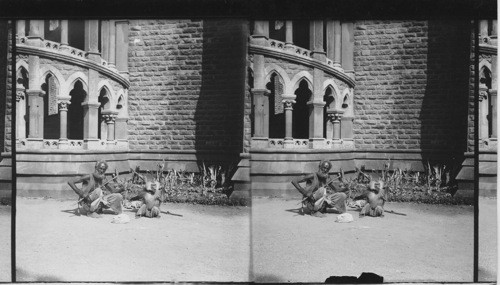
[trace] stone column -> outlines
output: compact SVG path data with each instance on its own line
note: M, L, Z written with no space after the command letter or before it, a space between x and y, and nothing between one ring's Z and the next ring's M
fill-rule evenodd
M326 54L323 48L323 21L311 21L310 24L310 49L312 52L311 54L312 58L316 59L322 62L326 62L325 61Z
M342 32L341 25L340 21L334 21L334 49L333 66L339 68L341 68L341 64L342 46Z
M115 121L117 116L117 112L113 111L104 111L102 115L106 123L107 127L107 143L108 147L110 147L115 144Z
M480 43L483 43L482 39L488 36L488 20L481 20L479 23L479 27L480 39L481 39Z
M285 49L289 50L293 50L293 22L291 21L286 21L286 36L285 45Z
M323 90L324 72L317 68L313 68L313 80L312 93L311 99L308 103L310 109L309 116L309 134L310 146L313 148L320 148L324 146L323 128L324 124L324 107L326 104L323 99L324 94Z
M325 112L327 112L327 118L325 123L326 125L326 139L331 140L333 139L333 121L330 117L330 113L333 111L329 109Z
M124 149L128 148L127 138L128 134L128 130L127 125L128 118L126 117L122 117L118 116L115 121L115 138L117 141L117 146Z
M116 52L115 54L116 48L116 32L115 34L116 28L115 21L110 19L109 24L109 52L108 63L109 67L114 68L116 68L115 63L115 58Z
M26 118L25 120L26 112L26 92L25 88L21 84L17 84L16 89L16 139L18 140L25 139L26 137Z
M341 142L341 120L343 112L344 111L338 110L331 110L333 111L329 111L328 116L332 123L333 127L333 143L336 144L340 144Z
M334 21L330 20L326 22L326 42L327 46L326 57L331 60L333 65L333 59L334 61L335 51L335 25Z
M20 38L24 37L26 36L25 32L25 28L26 22L25 20L17 20L16 23L17 37Z
M491 107L492 133L491 138L496 140L497 138L497 91L498 85L497 60L497 56L492 56L491 72L492 76L492 89L490 89ZM496 20L494 20L495 25L496 24ZM496 31L495 34L496 36Z
M43 140L44 122L44 112L43 97L45 93L41 90L29 89L25 91L28 96L28 108L29 116L28 120L29 124L29 131L28 138L35 140Z
M39 80L40 58L36 56L29 55L28 59L29 87L30 89L26 90L28 107L28 148L42 149L43 145L44 123L44 104L43 97L46 93L41 90L41 84Z
M484 140L488 139L488 109L489 105L488 98L488 94L486 85L482 84L481 84L479 88L479 99L478 97L479 103L479 136L478 136L480 143Z
M349 73L353 78L354 74L354 24L351 22L343 22L342 25L342 45L341 43L342 48L341 63L342 67L346 73Z
M70 105L70 97L69 100L60 100L58 103L59 110L60 128L59 148L62 149L66 149L68 145L68 141L67 130L68 126L67 121L68 105Z
M61 20L60 24L61 40L61 50L69 50L68 31L68 20Z
M121 74L128 78L128 42L129 25L128 21L117 21L116 24L116 62L115 60L116 67L120 74Z
M250 44L263 45L265 46L269 44L268 43L267 41L269 37L269 21L256 21L258 20L254 21L254 29L253 34L250 40Z
M109 27L110 21L108 20L102 20L101 23L101 57L110 64L109 63Z
M254 134L252 138L252 147L267 147L269 132L269 100L268 95L269 91L266 89L265 82L265 75L264 56L256 53L253 57L254 75L254 87L251 91L253 98L254 106L253 104L254 116Z
M29 23L29 33L27 39L27 44L34 46L41 47L43 46L44 32L44 20L30 20Z
M254 128L255 126L254 135L254 139L263 139L267 140L269 136L269 116L268 111L269 107L268 98L268 89L259 89L253 88L251 91L253 95L254 99Z
M84 140L84 145L86 149L94 149L99 148L98 129L98 110L100 106L100 102L83 102L82 104L84 115L84 132L83 136Z
M84 49L86 53L87 59L96 63L100 64L100 54L98 48L98 20L85 20L84 25Z
M285 122L285 130L284 147L287 148L292 148L293 146L292 126L293 110L293 104L297 102L295 100L296 96L294 95L287 95L285 94L281 97L283 98L282 103L284 104Z
M491 139L497 140L497 95L497 90L492 90L488 93L490 93L491 105L491 112L492 128Z
M89 69L88 74L88 87L86 101L82 103L83 110L84 114L84 129L83 133L84 145L87 149L94 149L99 147L98 130L98 110L100 106L100 102L98 102L99 93L97 87L99 80L99 73L93 69Z

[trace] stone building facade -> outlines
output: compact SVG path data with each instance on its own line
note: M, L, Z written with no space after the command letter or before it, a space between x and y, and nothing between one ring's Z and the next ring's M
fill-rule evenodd
M64 182L71 176L92 171L94 161L99 158L110 160L110 170L126 174L132 166L140 165L146 170L165 158L168 168L196 171L201 162L235 165L232 177L235 187L234 196L248 196L250 187L255 196L296 196L289 182L295 176L314 171L322 158L332 160L335 170L350 173L362 165L369 169L380 169L387 160L394 167L421 171L425 162L456 165L456 177L464 183L462 194L471 194L474 139L474 110L475 94L470 85L474 67L473 23L467 20L397 21L257 21L215 20L88 20L84 21L48 20L17 21L16 88L18 194L33 196L71 196ZM489 100L480 110L488 110L478 123L491 129L495 115L496 81L485 86ZM479 48L490 56L480 67L496 75L495 55L490 41L488 47ZM487 23L481 33L496 41L496 22ZM496 143L496 133L479 128L482 135L488 133L488 144ZM496 152L489 148L486 160L496 162Z
M0 21L0 101L1 99L0 108L0 186L0 199L10 199L12 191L12 119L12 75L12 23L9 21Z
M252 192L257 195L294 196L298 195L289 182L293 177L316 170L320 159L330 159L333 163L335 172L342 171L347 174L362 166L372 170L381 170L386 162L390 162L390 167L423 171L425 163L446 165L453 170L451 175L459 181L459 194L472 196L474 187L474 104L478 99L474 89L469 83L475 74L474 23L468 20L388 21L370 21L348 22L328 21L307 23L309 30L299 21L267 21L255 23L249 46L249 97L253 98L254 131L250 150ZM496 120L496 104L489 102L479 109L488 110L478 123L483 126L490 125L488 143L497 140L490 129ZM496 38L496 21L482 21L480 38ZM491 183L495 179L496 147L492 147L488 156L482 155L489 164L488 175ZM296 126L310 131L298 134L294 132ZM281 132L274 131L275 121L279 121ZM274 106L277 101L284 105L279 109ZM480 51L486 49L484 41L480 46ZM483 89L495 95L495 89ZM488 50L496 55L490 44ZM332 79L335 84L325 83ZM295 31L296 27L303 33Z

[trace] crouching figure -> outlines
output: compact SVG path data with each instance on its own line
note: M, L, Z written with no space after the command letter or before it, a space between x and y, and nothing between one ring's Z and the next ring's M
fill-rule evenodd
M104 182L105 175L108 165L106 161L102 160L96 163L94 172L90 174L75 178L68 181L68 185L72 188L79 197L78 204L78 215L86 215L93 218L100 218L104 210L110 210L115 214L122 214L122 202L123 198L120 193L124 191L123 185ZM82 183L82 189L75 185L80 183Z
M324 213L334 213L341 214L346 212L346 202L347 194L342 191L332 183L334 181L329 177L329 172L332 167L331 161L322 161L319 165L318 172L307 175L300 179L295 179L291 182L296 189L303 195L303 212L312 216L319 217L324 217ZM306 181L306 187L304 188L299 184Z
M136 213L136 218L145 217L153 218L154 217L159 218L161 212L160 208L161 204L161 200L160 195L161 191L159 186L159 182L147 182L144 190L141 194L143 203L139 209Z
M370 181L368 188L364 195L363 195L366 202L362 208L359 215L361 218L365 216L380 217L384 217L384 206L386 198L385 199L384 181L374 182L376 181Z

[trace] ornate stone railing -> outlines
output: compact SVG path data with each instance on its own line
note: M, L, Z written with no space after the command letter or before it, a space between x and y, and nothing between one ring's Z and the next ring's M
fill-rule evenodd
M56 150L58 149L63 150L71 149L72 150L84 150L85 140L69 140L47 139L42 139L41 142L41 149L45 149ZM98 140L98 143L93 145L93 149L100 150L104 150L109 148L107 147L111 145L115 146L119 143L116 141ZM29 149L29 144L28 139L18 139L17 142L16 147L23 150L25 149Z
M99 63L87 60L87 54L85 51L69 46L59 44L61 43L45 40L43 38L41 46L32 46L27 43L28 39L26 37L17 38L17 46L16 44L17 53L41 56L43 57L56 59L73 65L77 65L86 68L93 69L101 73L122 84L125 88L129 88L130 84L129 80L119 73L116 69L109 66L108 62L101 58Z
M320 61L311 57L311 51L300 47L272 39L268 39L264 44L249 43L249 53L262 54L266 56L270 56L283 59L310 67L318 68L331 75L343 81L352 88L356 85L354 79L340 68L334 66L333 59L326 58L325 61Z

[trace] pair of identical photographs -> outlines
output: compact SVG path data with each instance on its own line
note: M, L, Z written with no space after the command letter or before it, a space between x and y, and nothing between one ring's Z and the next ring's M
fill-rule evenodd
M333 19L251 21L244 19L147 19L53 20L27 19L1 22L2 127L1 194L5 205L1 206L1 281L34 282L155 281L236 282L353 282L360 276L382 277L384 282L494 282L497 277L496 163L497 125L497 20L366 20L340 21ZM122 215L106 209L95 218L82 214L78 196L67 183L84 176L95 182L99 161L106 161L105 184L119 191ZM345 191L336 212L310 216L304 209L307 203L291 183L318 171L322 161L330 161L331 189ZM376 188L385 192L384 217L359 216L365 193ZM148 190L155 196L160 218L137 217ZM352 222L339 219L343 211Z

